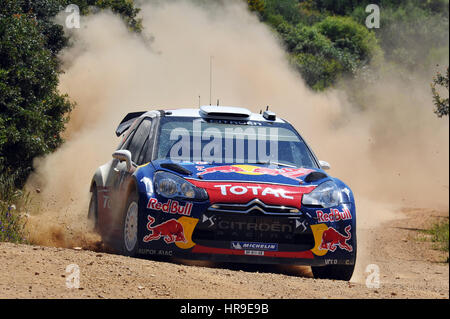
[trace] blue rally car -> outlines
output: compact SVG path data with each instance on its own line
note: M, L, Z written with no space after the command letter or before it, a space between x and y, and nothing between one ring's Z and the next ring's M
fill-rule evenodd
M88 216L106 244L118 252L129 256L144 255L159 255L230 262L310 265L315 278L350 280L353 273L356 257L356 214L353 194L349 187L340 180L325 173L330 164L318 159L293 126L269 110L255 114L244 108L217 106L203 106L198 109L179 109L128 113L118 127L115 134L123 138L110 161L97 169L90 185L91 198Z

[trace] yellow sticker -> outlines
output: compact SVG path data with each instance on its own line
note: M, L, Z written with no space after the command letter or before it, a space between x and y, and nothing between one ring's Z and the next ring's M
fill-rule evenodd
M315 244L314 248L310 250L317 256L322 256L326 254L328 251L327 249L319 249L320 244L321 246L323 232L329 228L326 224L318 224L314 225L310 225L314 236Z
M192 236L194 229L196 226L199 220L195 218L183 216L178 219L178 221L182 224L184 232L184 235L187 241L186 243L182 242L175 242L176 246L182 249L187 249L191 248L196 245L192 240Z
M260 167L252 165L233 165L234 167L238 167L242 169L244 171L241 171L235 172L240 174L257 175L263 175L263 173L258 172L254 172L255 169L260 168Z

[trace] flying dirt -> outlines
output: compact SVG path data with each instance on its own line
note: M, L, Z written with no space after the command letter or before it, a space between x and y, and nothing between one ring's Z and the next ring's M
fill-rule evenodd
M394 74L388 74L360 93L365 99L367 107L363 110L351 103L343 90L335 89L317 93L309 89L296 71L290 67L280 40L250 12L241 0L220 5L220 18L215 3L199 6L185 0L161 4L142 3L143 33L139 35L130 32L119 17L106 11L81 18L81 29L66 30L72 44L60 54L64 73L60 77L60 91L66 93L77 103L65 132L66 143L53 154L34 160L35 171L26 185L33 194L33 208L28 224L31 241L38 245L70 248L77 246L95 250L100 249L99 236L90 232L86 217L88 208L90 180L95 169L111 158L111 151L120 143L113 132L125 114L136 111L190 107L209 102L209 64L212 56L214 63L212 101L219 99L221 105L243 106L257 113L267 105L280 116L290 121L314 148L317 155L332 164L332 174L346 181L355 193L358 221L358 255L356 272L351 281L364 283L366 266L373 263L374 244L373 233L383 223L406 217L404 209L427 208L424 214L434 209L448 216L449 154L449 134L448 120L438 119L433 112L428 79L405 84Z

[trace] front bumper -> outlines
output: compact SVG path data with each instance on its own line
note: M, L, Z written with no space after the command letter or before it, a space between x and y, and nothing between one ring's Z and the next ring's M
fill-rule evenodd
M221 262L235 262L265 264L285 264L318 266L330 264L354 264L356 257L356 225L354 204L346 204L330 209L302 208L298 214L274 214L268 215L255 211L243 213L233 212L219 212L209 210L210 203L195 203L190 216L184 216L146 209L140 214L140 239L170 219L182 225L183 237L178 234L173 236L169 233L161 233L161 239L150 242L139 241L139 252L143 254L171 256L186 259L207 260ZM147 216L152 216L156 219L153 223L149 224ZM345 210L345 218L331 218L335 216L343 216ZM181 238L179 242L176 238Z

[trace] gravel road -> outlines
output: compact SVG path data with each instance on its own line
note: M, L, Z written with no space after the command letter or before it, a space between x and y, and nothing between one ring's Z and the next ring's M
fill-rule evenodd
M449 264L445 262L449 254L432 248L434 244L423 239L424 235L419 230L428 226L432 221L448 218L448 212L428 211L417 209L405 209L402 213L405 217L369 230L363 230L370 239L367 247L359 247L361 253L357 265L357 271L350 282L313 279L309 267L244 265L240 264L214 264L206 262L191 262L179 260L151 260L125 257L98 251L92 251L77 247L73 249L0 243L0 298L225 298L387 298L449 298ZM368 274L364 272L368 264L376 264L379 269L380 284L378 288L369 288L365 285ZM66 273L67 266L77 264L80 274L79 288L68 288L65 282L73 283L74 268ZM424 219L424 213L430 218Z

